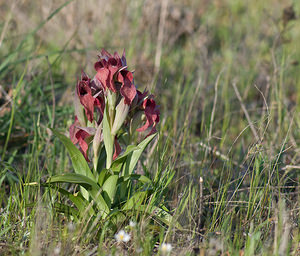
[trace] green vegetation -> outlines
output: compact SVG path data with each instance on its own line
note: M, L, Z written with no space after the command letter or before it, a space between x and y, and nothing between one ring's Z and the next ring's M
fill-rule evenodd
M299 182L300 172L300 119L299 110L300 88L300 2L273 0L260 1L228 0L201 1L195 0L173 1L115 1L6 1L0 6L0 82L0 255L162 255L163 243L172 245L171 255L298 255L300 240ZM160 107L161 119L157 128L158 134L146 148L136 166L136 173L152 181L152 196L142 199L143 203L166 206L172 216L171 223L161 220L156 212L139 211L134 207L119 220L106 221L91 212L93 208L86 207L87 214L73 212L76 207L69 198L80 189L78 185L61 183L55 188L44 185L49 178L74 173L68 151L60 140L53 135L52 128L66 135L74 120L73 93L82 69L93 74L93 64L101 48L121 52L125 48L129 70L134 70L135 84L151 91Z

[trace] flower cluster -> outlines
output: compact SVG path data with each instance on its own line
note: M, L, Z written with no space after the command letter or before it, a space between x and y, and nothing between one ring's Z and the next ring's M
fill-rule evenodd
M103 140L103 122L104 116L106 113L114 146L113 158L115 158L121 153L121 148L118 139L118 133L123 129L130 133L135 131L142 132L146 132L146 137L156 132L156 126L159 121L160 111L152 95L145 91L143 93L137 89L134 83L133 73L128 70L125 55L125 51L121 58L116 52L112 55L103 49L98 60L94 65L96 72L94 77L90 78L86 73L82 72L81 78L77 83L75 97L75 120L69 130L71 139L73 143L78 145L86 160L89 161L88 151L89 145L93 144L94 158L98 157L99 148Z

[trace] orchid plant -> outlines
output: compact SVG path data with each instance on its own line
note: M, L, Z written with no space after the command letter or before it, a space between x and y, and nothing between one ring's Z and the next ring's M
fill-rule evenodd
M171 219L165 207L150 200L152 181L148 177L135 173L135 167L143 151L156 135L156 127L159 121L160 113L153 96L146 91L142 92L137 89L134 83L133 72L129 71L126 62L125 51L121 58L117 53L111 54L106 51L102 50L98 60L94 65L96 73L92 79L82 71L81 78L77 83L74 100L75 112L75 119L69 130L70 139L53 129L53 133L60 139L69 152L75 173L66 173L49 178L46 185L56 189L71 200L76 207L72 207L71 212L76 212L75 216L84 215L99 216L103 219L133 210L153 214L166 223ZM57 183L69 183L79 185L80 190L73 193L60 187ZM137 145L132 145L132 139L137 132L143 140Z

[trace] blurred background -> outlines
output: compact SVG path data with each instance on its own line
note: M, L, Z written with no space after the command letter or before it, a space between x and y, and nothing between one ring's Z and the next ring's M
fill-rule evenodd
M1 64L0 69L1 92L0 90L1 142L6 136L11 107L9 103L13 90L26 65L25 79L29 83L21 87L18 108L12 134L12 138L32 133L32 116L44 110L49 114L38 117L47 122L51 121L51 107L54 97L56 110L55 124L60 126L63 118L65 123L72 120L72 94L81 70L85 70L90 76L94 75L93 65L100 50L104 48L111 52L117 51L121 53L125 48L130 70L134 70L135 83L141 90L146 88L155 94L161 107L162 119L162 134L174 139L183 134L185 143L195 144L198 140L209 146L216 147L226 155L230 153L236 161L245 159L246 152L255 139L266 137L267 149L271 155L277 147L282 147L277 142L284 138L289 125L292 111L298 109L299 89L300 32L298 16L300 6L297 1L268 0L264 1L215 0L118 1L25 1L0 1L1 26L0 49ZM255 128L247 126L249 122L232 85L236 84L237 90ZM187 157L195 160L202 157L198 155L193 156L197 151L186 148ZM231 144L236 140L240 146ZM295 136L293 147L298 142ZM299 133L294 128L291 133ZM236 148L239 154L233 154Z
M101 49L121 53L125 49L129 70L134 70L135 83L142 91L145 87L154 94L161 109L160 138L157 151L153 152L149 149L146 163L153 176L164 149L163 167L171 164L175 174L167 198L170 208L178 206L185 184L189 188L188 203L180 220L192 230L193 225L212 231L221 230L227 207L239 208L231 213L248 227L251 220L263 221L261 216L267 216L265 205L279 198L278 191L286 199L295 220L299 207L299 168L300 118L299 114L300 82L299 62L300 58L300 2L296 0L177 0L150 1L146 0L92 0L58 1L54 0L28 1L0 1L0 142L3 161L29 176L38 171L41 177L64 171L70 167L64 150L56 140L50 142L54 146L50 149L46 146L50 139L45 127L53 126L65 132L73 120L73 91L82 69L92 76L95 72L93 66ZM259 195L254 201L261 207L251 210L243 209L243 201L249 198L247 187L251 186L253 169L260 173L259 180L254 186ZM199 178L203 178L203 193L207 206L204 211L204 216L218 216L220 221L210 225L211 218L198 220L199 206ZM222 194L229 201L218 208L214 207ZM17 83L23 73L24 77L21 84ZM271 186L266 191L264 183Z

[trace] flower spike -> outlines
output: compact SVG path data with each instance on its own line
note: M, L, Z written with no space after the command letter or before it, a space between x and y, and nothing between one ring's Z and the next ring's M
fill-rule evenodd
M146 91L142 92L135 88L133 72L128 70L124 49L122 56L115 52L112 54L102 48L98 60L94 65L96 73L92 80L85 72L82 72L81 77L76 86L76 94L74 99L75 111L75 120L69 129L71 141L78 146L87 161L89 161L89 144L93 145L93 160L94 168L97 169L99 153L103 142L107 156L107 168L109 168L113 160L115 160L121 152L121 146L117 139L127 132L132 133L136 131L141 132L146 132L146 137L156 132L156 127L160 117L159 107L157 106L153 96ZM106 121L102 124L104 117Z

